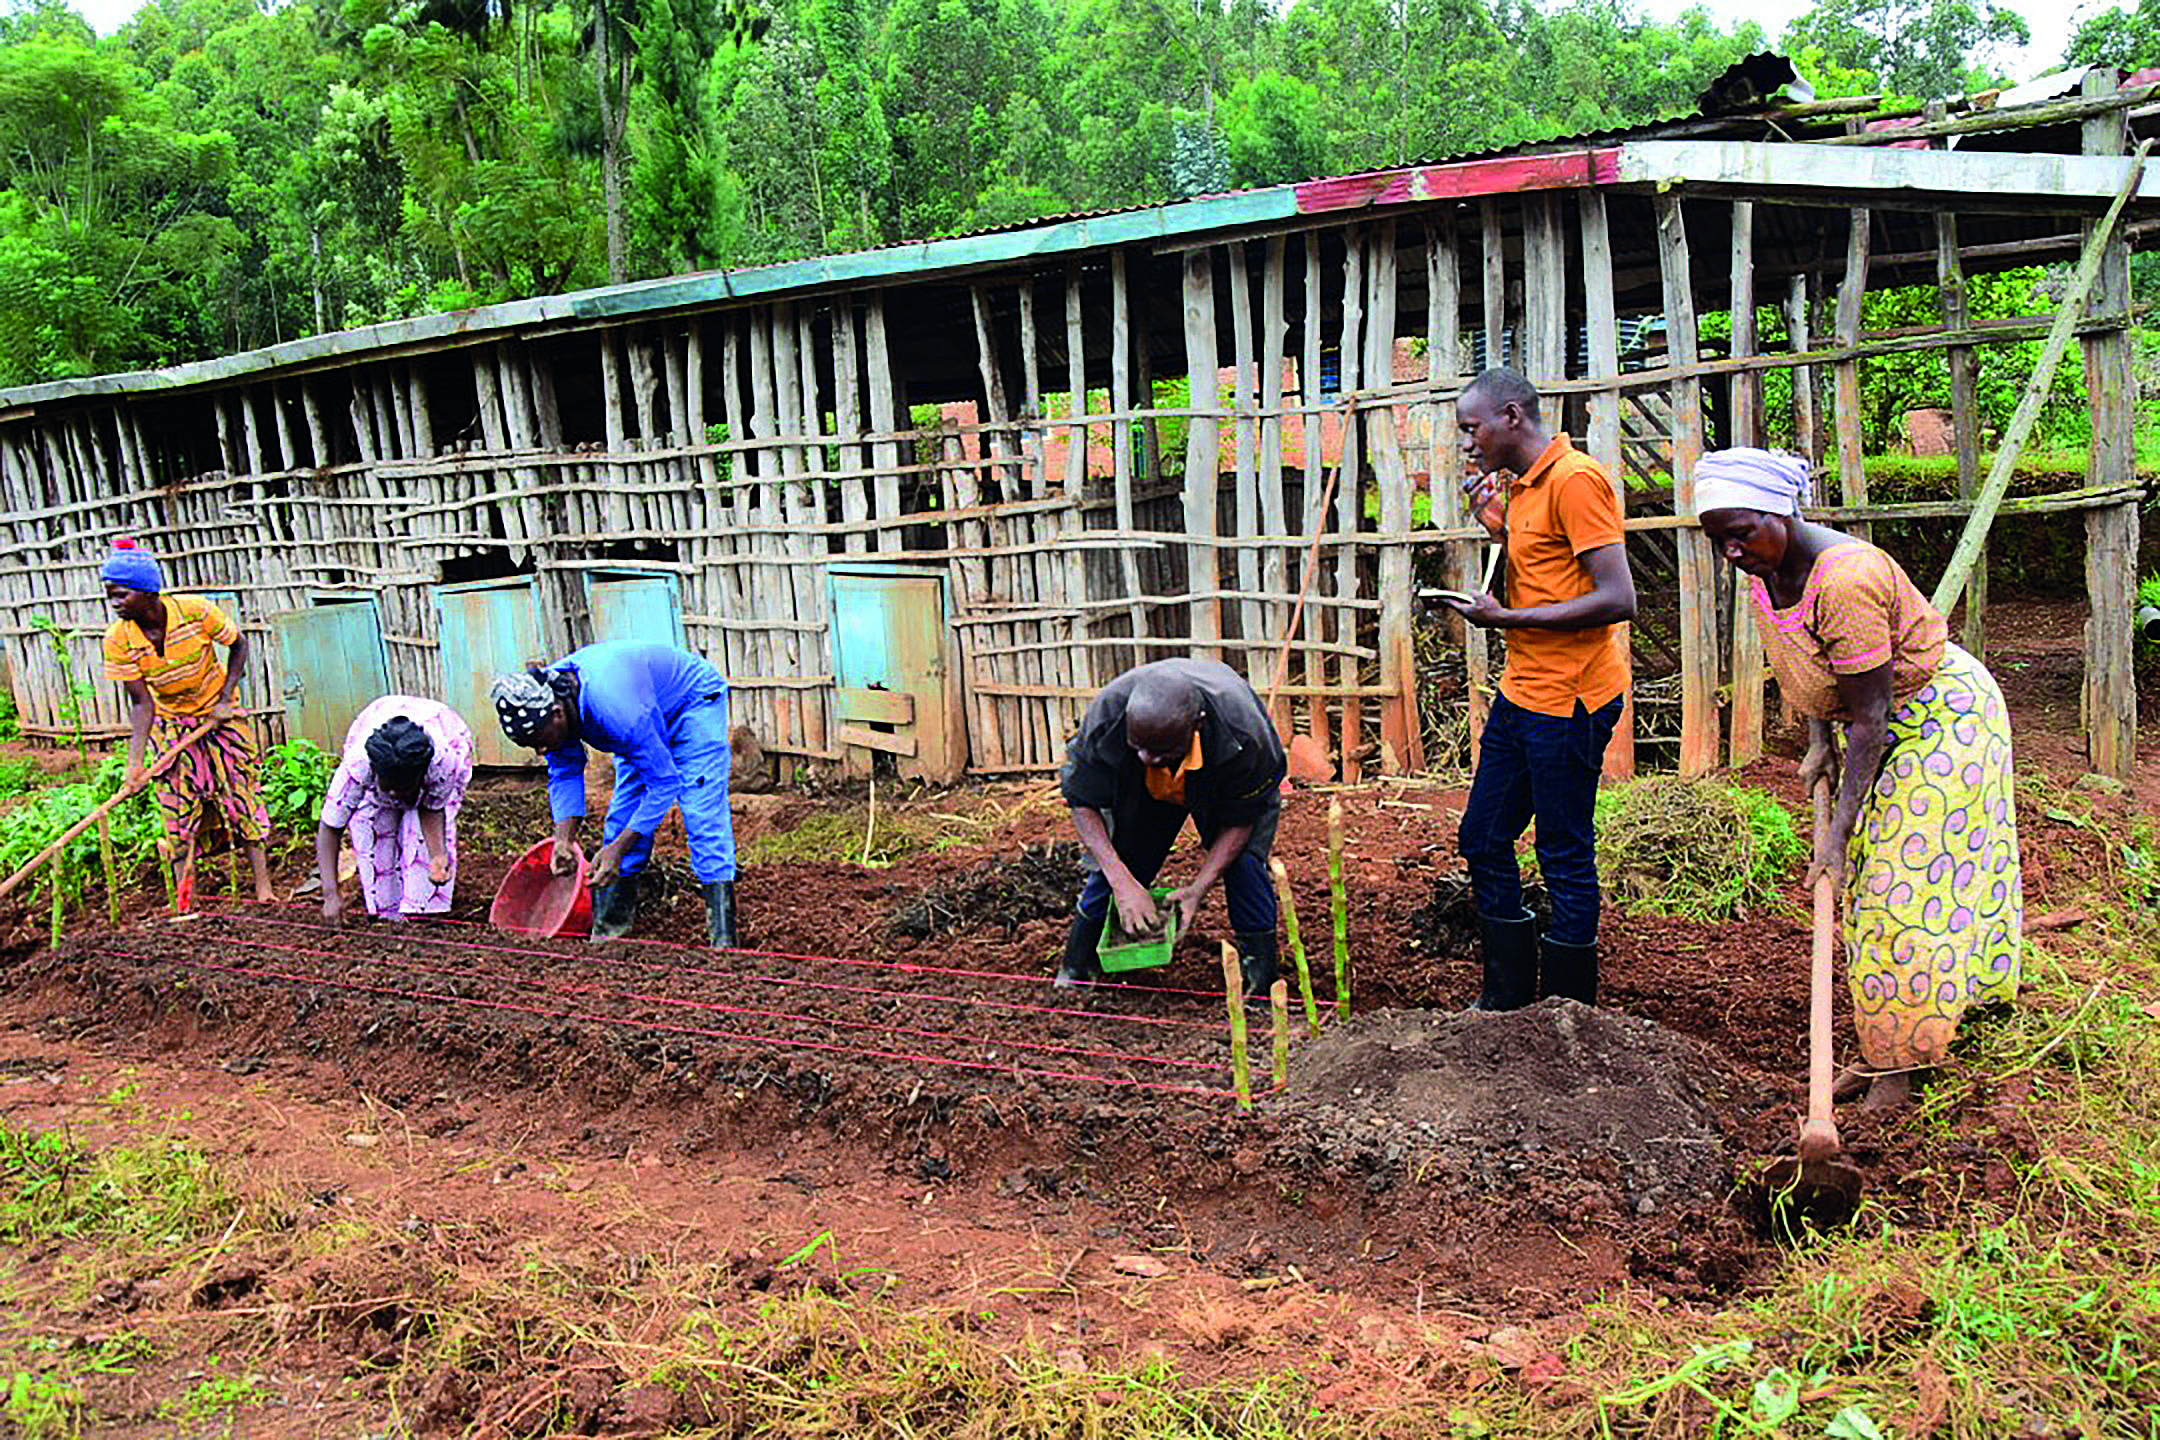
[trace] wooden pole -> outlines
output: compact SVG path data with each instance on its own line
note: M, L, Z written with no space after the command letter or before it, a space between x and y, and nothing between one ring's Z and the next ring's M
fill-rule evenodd
M1588 452L1608 472L1619 513L1625 517L1628 497L1622 423L1615 287L1606 196L1592 189L1579 196L1589 377L1610 385L1589 396ZM1632 625L1613 626L1615 648L1629 682L1623 693L1622 710L1605 753L1603 773L1618 780L1634 776L1636 767L1632 669Z
M1839 484L1842 503L1855 507L1868 504L1858 360L1849 356L1833 364L1835 425L1839 460ZM1845 274L1837 293L1835 339L1840 350L1849 350L1859 343L1871 240L1871 215L1867 209L1851 210ZM1870 538L1870 526L1862 522L1852 529L1863 540Z
M1732 679L1728 763L1736 769L1762 757L1768 665L1753 618L1750 586L1733 583L1731 671ZM1754 205L1744 201L1732 205L1731 293L1731 353L1736 359L1756 354L1757 344L1753 257ZM1760 376L1749 371L1733 376L1729 389L1730 445L1753 447L1761 445Z
M120 923L120 903L117 865L110 832L109 818L101 817L98 823L98 830L101 862L107 894L108 917L111 924L117 927Z
M1993 461L1943 575L1931 598L1936 608L1947 615L1954 606L1979 557L2032 428L2051 389L2055 372L2068 348L2099 274L2124 208L2141 183L2152 140L2140 142L2123 188L2089 239L2017 408L2002 436Z
M1976 392L1977 362L1973 346L1954 346L1947 351L1951 391L1952 424L1958 469L1958 495L1969 500L1977 494L1981 484L1979 417ZM1956 213L1945 209L1936 216L1938 275L1946 327L1963 330L1970 325L1970 309L1960 251ZM1987 564L1984 554L1977 560L1965 592L1965 608L1960 635L1962 646L1975 657L1984 655Z
M1215 409L1220 402L1212 249L1200 248L1185 253L1183 267L1184 337L1191 402L1195 409ZM1184 523L1188 534L1211 539L1219 535L1217 511L1220 482L1220 438L1217 420L1196 415L1189 420L1184 488ZM1211 593L1220 588L1217 549L1211 545L1194 544L1187 547L1188 593L1205 597L1190 602L1190 636L1193 653L1201 659L1220 660L1222 631L1220 604Z
M1221 962L1230 1025L1233 1078L1239 1109L1251 1110L1252 1102L1248 1055L1248 1043L1242 975L1235 947L1229 942L1221 942Z
M1716 767L1720 749L1717 718L1717 619L1711 552L1699 528L1677 531L1682 675L1682 724L1679 772L1686 776L1700 775ZM1670 192L1655 196L1663 289L1672 360L1684 370L1697 364L1698 338L1691 268L1681 197ZM1691 504L1695 469L1703 452L1701 381L1690 376L1675 380L1672 387L1671 441L1675 512L1685 516Z

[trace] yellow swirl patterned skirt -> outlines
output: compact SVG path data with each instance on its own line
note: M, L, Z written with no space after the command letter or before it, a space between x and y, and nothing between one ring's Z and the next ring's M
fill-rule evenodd
M1891 715L1891 745L1854 835L1845 924L1848 973L1862 1055L1871 1068L1888 1070L1937 1065L1944 1059L1960 1018L1968 1006L2015 999L2020 974L2023 900L2014 804L2012 749L2007 708L1992 676L1979 661L1952 643L1930 683Z

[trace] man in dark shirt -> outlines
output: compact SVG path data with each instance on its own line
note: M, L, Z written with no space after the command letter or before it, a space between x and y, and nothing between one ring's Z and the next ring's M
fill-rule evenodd
M1060 786L1091 862L1056 980L1065 987L1101 978L1096 950L1113 901L1127 933L1155 932L1162 922L1149 890L1189 814L1206 849L1195 878L1169 898L1178 908L1180 934L1189 928L1206 893L1222 878L1247 994L1265 994L1277 976L1277 903L1267 867L1280 813L1286 754L1269 716L1251 687L1233 670L1217 662L1177 659L1140 665L1113 680L1092 702L1069 746Z

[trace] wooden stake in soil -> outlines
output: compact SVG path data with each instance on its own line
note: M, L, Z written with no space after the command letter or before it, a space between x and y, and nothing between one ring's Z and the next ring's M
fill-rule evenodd
M1333 935L1336 1006L1339 1020L1348 1020L1351 1008L1348 980L1348 949L1347 900L1344 876L1342 808L1339 799L1331 799L1328 812L1329 875Z
M1222 942L1221 959L1230 1024L1233 1077L1238 1104L1241 1109L1250 1110L1252 1105L1248 1058L1246 1019L1242 977L1235 948L1230 942Z
M1287 940L1294 962L1301 997L1310 1034L1318 1036L1320 1028L1317 1004L1313 989L1305 947L1303 943L1293 894L1284 865L1280 859L1270 858L1270 869L1277 891L1285 926Z
M1273 1089L1283 1092L1287 1087L1287 1073L1289 1050L1289 1026L1286 982L1279 978L1271 985L1270 996L1273 1031Z
M100 855L107 897L107 906L110 923L116 927L120 924L120 897L116 861L111 839L108 819L101 818L98 825Z
M62 942L64 910L60 884L60 872L56 869L50 878L51 894L51 912L49 948L57 950Z

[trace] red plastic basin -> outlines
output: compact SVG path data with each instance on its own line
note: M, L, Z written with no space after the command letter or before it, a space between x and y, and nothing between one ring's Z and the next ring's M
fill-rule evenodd
M590 929L592 905L586 858L580 848L574 846L575 868L570 875L554 875L550 865L554 842L551 838L535 844L522 855L506 875L492 903L489 919L491 926L506 933L546 938L587 936Z

